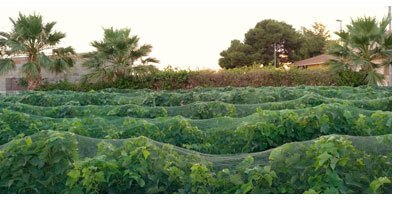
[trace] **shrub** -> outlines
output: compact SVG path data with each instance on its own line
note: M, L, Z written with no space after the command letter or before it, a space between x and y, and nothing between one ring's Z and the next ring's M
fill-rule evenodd
M233 69L216 71L204 70L200 71L172 70L158 71L139 78L134 76L119 78L113 82L109 83L77 83L75 84L64 81L55 84L47 83L41 86L38 90L56 90L54 89L66 90L83 91L98 90L106 88L118 88L123 89L127 88L134 89L139 89L146 88L160 90L191 89L197 87L224 87L229 86L240 87L283 86L296 86L300 85L323 86L356 86L365 85L365 74L362 72L344 71L337 73L329 69L315 69L311 70L297 69L292 69L288 71L278 68L245 67L247 68L237 68Z
M68 170L72 168L73 162L78 156L77 142L72 134L68 134L56 132L40 132L33 138L28 137L12 141L5 148L0 150L0 193L61 193L65 188L66 174Z

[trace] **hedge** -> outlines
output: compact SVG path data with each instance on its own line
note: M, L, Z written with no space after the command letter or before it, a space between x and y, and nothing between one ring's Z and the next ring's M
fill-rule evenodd
M207 70L197 71L189 71L183 70L175 71L169 70L156 72L150 75L142 76L132 76L120 78L113 82L109 83L71 83L66 81L62 81L57 83L46 83L37 90L53 90L57 89L66 90L83 91L98 90L106 88L135 89L147 88L157 90L191 89L198 87L225 87L229 86L236 87L250 87L273 86L296 86L300 85L321 86L358 86L367 84L364 80L365 74L361 72L345 71L338 73L328 69L316 69L312 70L294 69L287 71L281 69L261 68L239 68L235 69L214 71Z

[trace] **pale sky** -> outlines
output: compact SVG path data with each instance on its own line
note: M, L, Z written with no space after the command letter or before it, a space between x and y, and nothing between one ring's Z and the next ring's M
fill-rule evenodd
M356 1L356 3L349 3L350 1L306 1L281 1L280 5L275 1L242 0L224 1L215 2L210 0L194 1L173 0L169 1L154 0L148 1L128 1L120 0L98 1L79 1L71 0L64 3L59 1L39 0L34 1L20 0L14 0L5 4L0 2L0 31L9 31L11 27L10 17L15 19L20 11L24 14L39 13L43 16L45 22L56 21L55 29L66 33L67 37L63 41L61 46L72 46L78 52L86 52L94 50L90 45L91 40L101 40L103 32L102 27L131 28L133 34L137 34L140 38L140 44L147 43L153 45L153 51L150 55L162 61L158 66L162 68L168 65L181 68L200 69L208 68L213 69L219 69L218 62L220 52L228 48L232 39L244 40L244 34L258 22L264 19L273 19L286 22L298 30L303 26L309 28L315 21L325 24L333 37L333 32L339 30L340 24L336 20L341 19L344 27L354 18L365 16L375 16L380 19L387 14L389 1Z

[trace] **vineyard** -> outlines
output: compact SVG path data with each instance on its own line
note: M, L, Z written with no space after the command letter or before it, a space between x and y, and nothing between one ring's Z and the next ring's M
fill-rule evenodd
M198 88L189 90L164 91L120 89L109 89L87 92L59 91L36 91L0 96L0 193L392 193L392 89L387 87L326 87L298 86L300 87L220 88Z

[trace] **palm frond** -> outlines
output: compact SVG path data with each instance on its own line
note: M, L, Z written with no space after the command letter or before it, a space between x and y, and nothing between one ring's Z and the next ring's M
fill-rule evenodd
M140 47L140 48L136 50L132 50L130 54L133 59L138 59L142 57L146 56L151 52L152 48L152 46L148 44L146 44Z
M43 31L47 34L50 34L53 29L53 28L56 24L56 22L49 22L45 24L43 29L45 30Z
M152 65L139 65L134 67L133 68L133 72L136 74L143 74L152 73L160 71L158 68Z
M155 58L151 57L147 57L147 58L141 60L141 63L144 65L150 63L159 63L159 60Z
M338 60L329 62L332 67L346 69L367 71L366 81L370 84L375 84L379 83L383 80L384 76L375 71L376 69L386 65L391 62L391 52L392 54L391 45L392 41L391 34L386 32L386 28L389 22L386 18L379 22L373 17L363 17L352 20L351 24L347 26L347 31L336 32L340 39L339 43L330 46L327 51L330 54L336 56Z
M382 84L383 82L384 76L381 74L377 72L373 69L371 69L367 71L367 75L366 78L365 78L369 85L373 85Z
M104 63L106 60L99 55L100 54L96 52L93 52L85 54L83 56L84 60L85 59L82 65L89 68L101 68Z
M111 71L107 69L101 68L96 69L91 71L93 72L83 75L81 79L81 82L86 83L107 82L105 83L115 80L115 74Z
M49 34L46 42L46 43L50 45L54 45L58 44L61 40L61 39L65 38L66 34L61 32L56 32Z
M112 28L105 28L104 31L103 39L99 41L95 41L91 42L92 46L96 48L96 51L84 55L85 61L83 65L93 70L91 76L90 74L86 76L85 80L112 81L118 77L131 76L134 71L132 67L135 67L137 63L145 64L150 63L155 63L160 62L154 58L143 58L151 52L152 46L147 44L139 47L138 42L140 38L136 35L130 36L131 30L127 28L123 29L116 29Z
M38 62L40 67L45 67L43 68L51 69L52 65L53 67L53 62L48 56L43 53L40 53L38 56Z
M34 80L40 84L40 74L42 66L51 70L60 71L59 68L54 68L54 63L51 58L44 54L43 51L51 48L59 43L61 39L65 37L65 34L57 31L52 30L57 22L52 22L44 23L42 16L38 14L24 15L21 12L16 19L9 18L13 26L11 32L1 32L0 34L2 50L1 54L14 55L29 55L30 61L26 63L21 67L28 80ZM71 61L72 60L66 59L62 66L70 65Z
M21 53L23 53L27 51L27 47L24 44L12 39L6 41L6 44L9 48L11 52L16 54Z
M24 74L26 74L27 79L29 80L38 79L36 78L40 77L40 71L38 69L38 65L33 62L28 62L22 65L22 70Z
M9 39L10 38L10 34L5 32L0 32L0 36L6 39Z
M16 66L14 60L10 58L6 58L2 59L0 57L0 75L1 75L11 70L15 69Z

